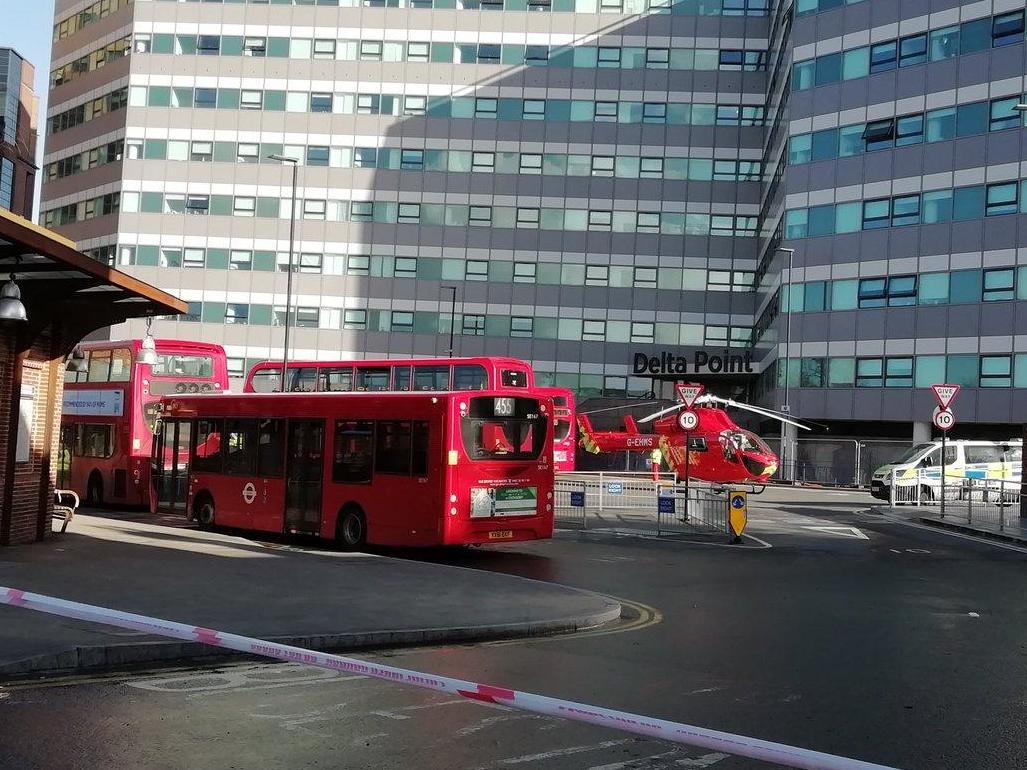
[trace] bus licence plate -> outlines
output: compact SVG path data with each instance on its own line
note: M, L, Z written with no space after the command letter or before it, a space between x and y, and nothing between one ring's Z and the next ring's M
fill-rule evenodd
M513 537L513 530L498 530L489 532L489 539L509 539Z

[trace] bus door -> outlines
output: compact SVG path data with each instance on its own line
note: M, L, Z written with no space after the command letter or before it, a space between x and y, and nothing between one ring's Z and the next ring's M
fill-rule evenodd
M156 498L154 512L185 514L188 481L189 459L192 431L192 421L188 419L162 419L160 429L154 437L151 458L152 471L151 476Z
M290 420L287 428L285 519L285 532L317 535L320 531L324 456L324 420Z
M56 485L58 489L70 489L72 485L72 478L71 474L76 432L76 425L61 425L59 447Z

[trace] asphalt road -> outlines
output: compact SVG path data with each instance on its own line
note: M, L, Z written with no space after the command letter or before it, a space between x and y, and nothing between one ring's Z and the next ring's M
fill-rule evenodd
M619 626L573 637L374 653L364 658L657 716L906 768L1022 768L1027 744L1023 682L1027 680L1027 551L986 544L861 513L870 503L869 495L817 490L777 490L750 504L751 531L771 548L744 548L563 532L552 542L413 556L581 586L638 602L641 615ZM284 665L243 663L232 666L117 675L99 679L44 680L0 688L0 768L407 768L432 769L553 767L580 770L699 767L733 770L763 764L628 736L617 732L504 710L374 680Z

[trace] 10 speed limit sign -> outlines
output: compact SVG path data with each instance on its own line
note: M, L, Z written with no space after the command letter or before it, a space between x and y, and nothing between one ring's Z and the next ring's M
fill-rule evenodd
M944 432L946 432L954 427L956 420L953 412L951 409L936 407L933 412L932 421L935 427Z
M680 428L685 431L691 431L698 427L699 421L698 415L694 411L686 410L679 413L678 422Z

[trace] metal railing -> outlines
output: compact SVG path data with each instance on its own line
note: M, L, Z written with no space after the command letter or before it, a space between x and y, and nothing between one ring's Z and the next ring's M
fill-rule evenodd
M774 479L837 486L868 487L875 469L896 459L912 445L910 441L890 440L831 439L806 437L791 440L787 451L782 450L780 437L768 437L767 442L782 460Z
M651 474L599 472L558 473L554 493L554 517L557 525L571 528L615 530L619 532L657 536L702 533L729 533L726 490L695 482L689 484L687 495L683 484L675 484L673 474L663 473L655 482Z
M939 469L921 469L912 472L893 470L890 477L889 501L890 507L907 506L930 509L929 515L984 528L992 528L1002 531L1011 526L1021 528L1020 509L1021 480L1013 478L971 478L946 474L943 481Z

